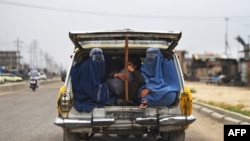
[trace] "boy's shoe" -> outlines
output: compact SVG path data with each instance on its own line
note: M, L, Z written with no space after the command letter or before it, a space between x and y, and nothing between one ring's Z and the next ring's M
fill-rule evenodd
M128 100L127 103L128 106L136 106L135 102L134 102L130 100Z

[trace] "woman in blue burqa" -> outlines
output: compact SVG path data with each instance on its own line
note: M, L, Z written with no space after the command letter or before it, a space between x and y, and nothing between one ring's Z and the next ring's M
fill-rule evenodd
M148 106L169 106L174 103L175 100L179 89L180 87L178 77L173 60L173 59L167 60L169 59L164 58L159 48L155 48L151 47L146 50L146 57L143 64L142 63L141 72L142 76L144 77L145 85L142 86L139 91L139 96L141 99L141 103L139 107L144 108Z
M74 106L78 112L90 112L96 107L102 107L106 104L108 103L109 104L114 103L115 99L111 96L107 87L106 83L104 83L105 79L106 68L105 65L105 61L102 50L99 48L93 48L90 52L90 58L87 60L82 61L77 63L72 67L70 75L71 75L71 78L74 95Z

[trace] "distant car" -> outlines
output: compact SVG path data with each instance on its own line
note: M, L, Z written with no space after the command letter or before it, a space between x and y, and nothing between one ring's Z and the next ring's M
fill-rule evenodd
M216 75L209 77L209 81L208 79L207 84L214 84L221 85L223 83L222 80L222 79L226 77L225 75L221 74L220 75Z
M0 84L4 84L5 82L5 81L4 77L0 76Z
M41 80L47 80L47 75L43 72L39 72L39 74L38 79Z
M0 76L3 77L5 82L16 82L23 81L23 78L12 74L10 73L0 73Z

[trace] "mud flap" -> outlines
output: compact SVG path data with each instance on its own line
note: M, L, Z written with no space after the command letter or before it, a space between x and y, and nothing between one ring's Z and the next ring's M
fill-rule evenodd
M185 116L193 114L192 113L192 96L191 92L189 88L185 86L184 89L184 91L181 95L180 102L180 106L182 114L185 115ZM187 129L189 125L189 124L187 124L182 128Z
M66 90L66 86L62 86L59 91L57 97L57 104L58 116L62 116L63 113L61 107L61 103L60 105L61 98L63 94ZM67 115L68 117L68 112Z

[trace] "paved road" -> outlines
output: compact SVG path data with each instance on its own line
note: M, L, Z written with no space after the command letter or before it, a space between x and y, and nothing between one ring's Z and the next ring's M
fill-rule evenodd
M58 127L54 126L53 121L56 114L56 97L58 89L54 87L58 87L58 83L57 85L48 85L44 86L42 85L34 92L30 89L28 87L23 89L19 91L15 91L7 93L0 95L0 109L1 113L0 116L0 140L3 141L62 141L62 131Z

